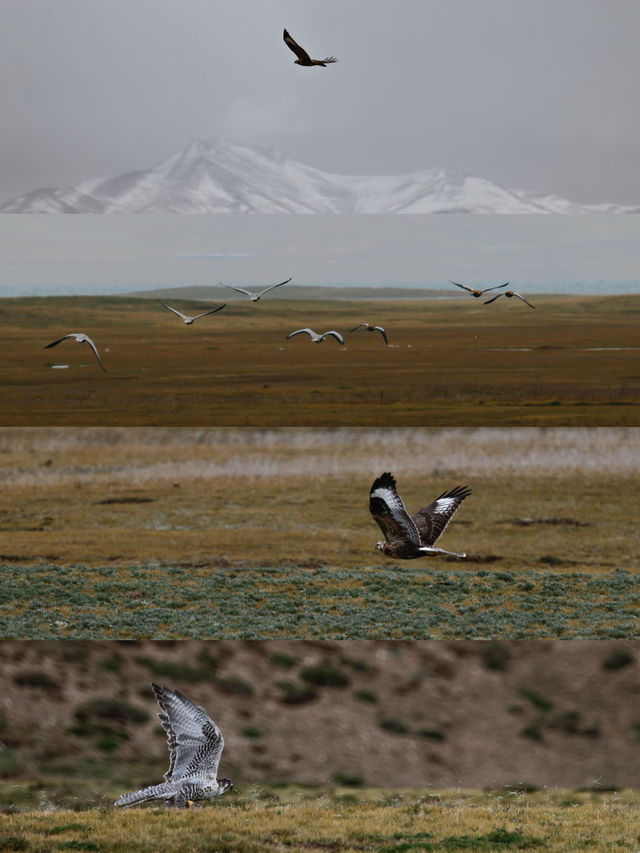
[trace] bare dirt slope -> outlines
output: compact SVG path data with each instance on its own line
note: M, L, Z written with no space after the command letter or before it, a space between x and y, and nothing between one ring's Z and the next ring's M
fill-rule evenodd
M85 777L86 786L127 786L158 781L168 765L165 738L157 720L151 680L179 689L205 708L220 726L227 741L220 771L241 785L269 782L463 788L529 784L554 787L638 786L640 782L640 644L626 641L474 643L462 642L279 642L79 643L64 641L53 643L4 643L0 649L2 768L14 780Z

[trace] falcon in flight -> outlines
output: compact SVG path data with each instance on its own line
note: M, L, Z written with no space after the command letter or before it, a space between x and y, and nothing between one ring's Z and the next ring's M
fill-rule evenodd
M384 340L385 344L388 345L388 341L386 333L384 328L380 326L374 326L367 323L362 323L350 330L353 332L360 328L364 328L370 332L379 332Z
M86 343L91 347L103 371L107 372L101 359L96 346L89 336L83 333L70 333L54 341L44 347L45 348L51 348L56 346L66 339L73 338L79 343Z
M190 325L200 318L217 312L223 309L226 304L224 304L214 309L211 309L194 316L189 316L184 314L178 310L164 303L161 303L165 308L180 318L186 325Z
M205 800L219 797L234 786L229 779L217 778L217 771L224 744L223 736L216 725L203 710L179 692L151 683L161 710L158 716L167 736L171 766L164 775L166 782L137 791L124 794L115 802L115 806L130 806L156 799L165 799L165 807L191 807L196 800Z
M483 304L489 304L497 299L501 296L506 296L504 297L510 298L515 296L529 306L530 308L535 309L535 307L530 303L522 296L514 291L506 291L496 295L487 301Z
M484 293L507 286L510 282L482 289L477 289L471 288L465 285L449 280L449 282L465 290L470 293L473 297L477 298L481 297Z
M285 28L283 34L283 39L290 49L298 56L294 63L303 66L319 66L326 67L327 64L336 63L337 59L333 56L327 57L321 60L317 60L311 59L309 55L289 34Z
M425 507L417 511L413 516L409 516L400 497L397 492L395 479L391 473L385 472L375 480L370 490L369 507L371 514L383 532L385 540L377 543L375 547L388 557L411 559L440 554L466 558L466 554L448 551L434 546L463 500L471 494L471 490L465 486L458 486L451 490L442 494Z
M252 302L258 302L264 294L291 281L292 277L284 281L267 287L258 292L253 292L237 286L227 285L222 282L219 282L221 286L234 290L249 297Z

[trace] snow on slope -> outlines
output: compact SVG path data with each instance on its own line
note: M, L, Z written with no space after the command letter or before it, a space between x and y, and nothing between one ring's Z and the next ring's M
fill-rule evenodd
M640 209L609 204L580 205L556 196L503 188L483 179L467 176L453 176L442 170L435 169L397 176L349 176L326 173L291 159L281 153L261 146L240 144L222 140L195 140L150 170L126 173L112 178L84 180L75 187L64 189L38 189L0 205L1 213L332 213L639 213Z

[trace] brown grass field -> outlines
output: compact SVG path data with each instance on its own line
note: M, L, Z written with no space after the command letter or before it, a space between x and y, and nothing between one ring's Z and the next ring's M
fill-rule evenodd
M1 559L26 565L48 560L64 565L79 563L88 566L183 562L213 566L249 566L316 565L389 567L394 563L373 549L381 534L368 512L368 492L374 477L386 470L394 472L407 507L412 512L448 488L469 483L474 493L464 502L439 544L469 553L469 561L453 563L455 569L493 563L501 570L517 571L548 566L596 573L619 569L637 571L640 548L636 508L640 476L640 429L409 429L277 430L89 428L0 429L0 501ZM452 563L436 559L404 562L412 570L451 568Z
M66 297L3 299L0 305L3 332L0 355L1 423L5 425L340 426L439 426L637 425L640 421L640 296L592 297L535 297L536 311L504 299L488 307L473 299L370 300L280 299L253 304L231 300L223 311L187 327L153 300L121 297ZM102 373L88 348L71 341L45 352L44 345L70 331L83 331L95 339L109 372ZM305 335L286 341L287 332L307 325L320 331L333 328L345 333L345 348L332 340L314 346ZM386 326L392 347L382 347L380 337L361 330L352 335L347 331L364 320ZM180 309L195 313L204 303L173 300ZM62 362L68 369L50 369Z
M300 853L317 850L335 853L400 853L442 850L506 851L511 850L576 851L636 851L640 834L640 796L635 792L596 793L561 790L530 795L516 790L486 793L465 791L383 790L359 791L339 790L273 791L261 789L198 809L178 812L156 809L120 812L107 807L82 811L37 811L3 816L0 839L3 850L98 850L107 853L197 851L220 851L224 853L271 853L284 850Z

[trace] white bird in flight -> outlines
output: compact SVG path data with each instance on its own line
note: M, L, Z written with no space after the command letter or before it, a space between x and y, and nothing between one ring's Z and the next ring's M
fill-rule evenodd
M389 345L386 333L384 328L380 326L374 326L367 323L362 323L350 330L354 332L358 329L363 327L368 331L372 332L377 331L380 333L384 340L385 344Z
M313 330L309 328L305 328L294 331L286 336L286 340L301 333L305 333L309 335L313 343L321 343L326 337L331 336L335 337L338 340L340 344L344 344L344 340L341 334L334 330L330 330L322 334L318 334Z
M45 348L51 348L56 346L66 339L73 338L79 343L87 343L93 351L102 369L106 372L106 370L94 343L85 333L70 333L54 341L44 347Z
M249 297L252 302L258 302L263 295L268 292L291 281L291 277L284 281L268 287L256 293L240 287L224 284L223 282L219 282L220 285L228 289L232 289Z
M190 325L200 318L215 313L225 307L226 303L217 308L208 310L192 317L182 313L178 310L164 303L161 303L165 308L177 316L181 318L186 325Z

